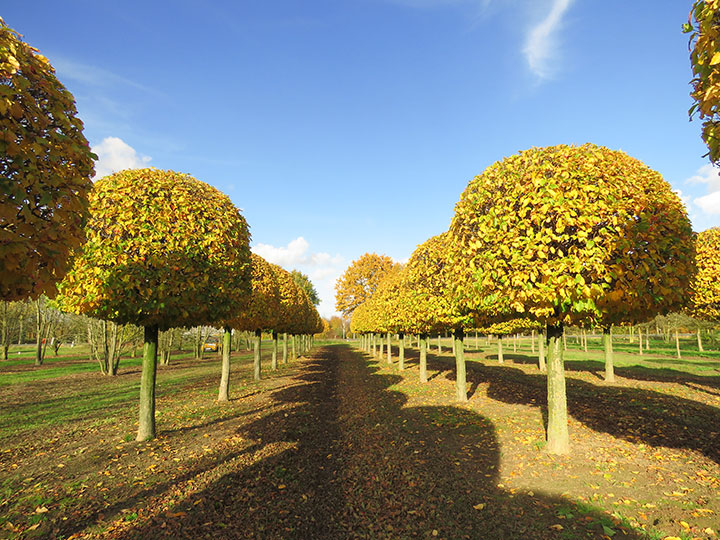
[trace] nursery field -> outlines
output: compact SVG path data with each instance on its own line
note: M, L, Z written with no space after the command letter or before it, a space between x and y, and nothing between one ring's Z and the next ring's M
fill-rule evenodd
M253 382L251 353L234 353L230 403L216 403L220 361L214 353L201 360L174 356L169 366L159 366L157 392L157 439L135 443L140 361L123 359L118 377L106 377L77 350L67 349L37 368L27 353L0 364L0 538L448 538L716 538L720 523L720 359L688 353L679 361L668 354L646 353L641 357L616 345L616 384L602 382L602 352L595 346L586 353L570 340L566 363L571 454L554 456L544 452L545 376L539 373L528 341L505 341L505 364L498 365L496 343L467 338L469 401L461 405L454 402L454 359L446 342L440 355L435 346L428 356L430 381L419 383L416 348L407 348L404 372L355 348L353 343L321 342L305 357L263 372L263 381ZM269 346L262 359L269 365Z

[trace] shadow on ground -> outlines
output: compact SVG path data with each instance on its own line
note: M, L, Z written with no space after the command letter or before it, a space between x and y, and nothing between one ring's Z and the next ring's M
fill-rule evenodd
M401 377L379 372L370 358L344 344L320 348L306 364L295 385L275 392L272 397L281 407L243 426L238 434L257 441L254 462L237 461L237 466L208 487L176 502L170 517L164 513L113 538L278 538L311 539L378 538L512 539L529 538L599 538L603 533L602 525L614 526L607 514L587 508L579 509L562 497L506 491L497 486L500 449L492 422L468 409L445 406L407 407L405 395L392 389ZM558 530L557 507L574 508ZM642 538L616 527L613 538ZM279 442L284 450L263 455L263 449L277 448Z

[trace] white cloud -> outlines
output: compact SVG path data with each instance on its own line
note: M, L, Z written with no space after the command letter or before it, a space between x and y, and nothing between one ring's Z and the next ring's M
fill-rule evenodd
M296 269L306 274L317 290L320 301L318 310L322 316L328 318L333 315L339 314L335 308L335 282L345 270L346 264L345 259L339 255L334 256L324 252L311 252L309 243L301 236L289 242L287 246L278 247L268 244L258 243L251 250L273 264L279 265L287 270Z
M151 158L147 156L143 156L137 153L137 151L118 137L107 137L99 144L92 147L92 151L99 157L95 165L95 178L99 179L109 174L125 169L146 167Z
M709 194L695 199L694 202L704 212L708 214L715 215L720 215L720 190L718 190Z
M706 187L706 194L702 196L696 197L690 201L689 197L681 197L691 210L692 214L693 205L699 209L701 213L709 215L720 215L720 170L716 167L709 163L704 165L697 170L696 174L686 180L684 184L704 184Z
M549 13L543 20L531 28L526 38L525 46L523 51L531 71L542 79L549 78L552 74L551 62L557 49L557 32L561 26L563 17L574 0L552 0Z

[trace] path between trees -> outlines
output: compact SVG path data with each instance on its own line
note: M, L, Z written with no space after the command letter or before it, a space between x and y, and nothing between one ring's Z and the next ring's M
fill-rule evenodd
M500 450L494 426L484 417L468 409L451 406L407 406L405 395L392 389L402 377L379 369L367 356L346 344L318 348L289 379L287 383L271 393L268 403L271 413L248 415L237 428L236 436L254 443L228 456L224 474L173 505L172 510L109 533L112 538L377 538L601 538L603 533L601 522L613 524L600 512L570 513L573 504L561 497L505 489L498 482ZM613 538L635 538L615 528ZM558 518L558 507L569 515Z

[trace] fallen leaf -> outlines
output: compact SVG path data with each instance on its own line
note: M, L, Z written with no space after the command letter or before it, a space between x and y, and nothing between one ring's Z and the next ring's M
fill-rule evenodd
M486 505L485 503L480 503L473 506L473 508L477 510L483 510Z

